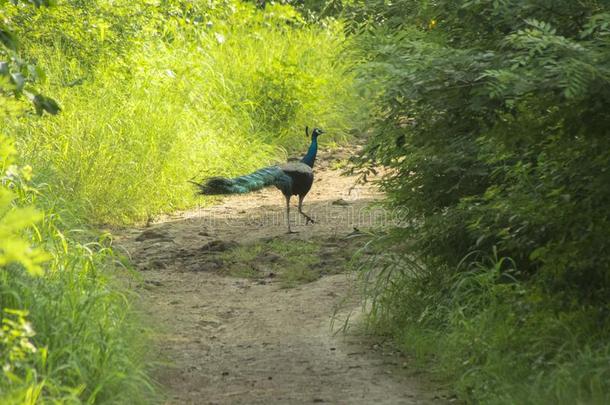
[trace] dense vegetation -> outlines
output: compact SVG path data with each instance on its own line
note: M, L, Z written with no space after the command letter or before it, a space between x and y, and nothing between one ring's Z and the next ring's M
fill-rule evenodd
M2 319L0 334L0 364L3 368L0 383L0 401L4 404L33 404L41 401L58 400L64 402L122 402L131 397L134 403L144 402L153 389L146 374L146 367L142 365L141 334L129 306L130 294L114 282L112 275L103 270L113 268L114 255L108 238L102 235L96 240L92 235L87 243L77 241L84 239L83 230L67 228L55 211L50 208L41 190L30 186L31 168L14 166L15 151L12 144L6 137L2 137L0 147L0 168L4 174L0 179L0 303Z
M0 366L0 403L71 402L149 402L154 394L142 352L141 326L131 307L132 295L117 279L132 276L112 248L111 239L91 226L127 224L197 203L186 180L211 174L237 174L305 148L304 124L323 126L336 140L346 139L350 130L369 133L368 142L355 167L365 173L383 165L382 188L388 193L387 205L408 213L409 223L376 239L381 253L364 265L372 307L370 322L377 332L387 334L448 379L465 401L489 403L610 403L610 221L608 207L610 203L610 6L602 0L441 0L260 2L163 0L155 2L103 1L0 1Z
M461 398L488 403L607 403L610 399L610 210L610 136L610 5L601 1L551 1L539 0L495 1L403 0L390 3L381 1L363 2L347 8L357 42L353 56L362 62L357 68L377 106L371 118L372 136L359 162L362 169L379 164L390 169L381 183L391 206L408 210L411 223L378 242L393 245L396 255L384 259L383 274L372 291L374 302L372 321L380 330L392 334L407 348L432 357L440 370L456 382Z
M335 56L340 49L341 27L331 22L325 29L309 25L290 7L275 5L259 11L252 5L235 2L219 3L215 6L200 3L164 2L160 6L115 2L111 6L102 1L98 3L63 2L44 13L31 10L32 15L19 9L12 21L16 27L35 23L46 28L41 31L24 29L19 35L29 57L43 61L47 78L42 89L58 100L64 111L55 118L44 120L13 120L5 128L16 136L23 159L33 166L37 179L53 188L53 193L74 211L96 222L118 222L144 219L157 213L193 205L192 189L186 180L208 174L235 173L246 171L281 155L276 148L301 149L308 143L303 130L305 124L325 126L339 136L345 125L345 112L349 107L349 76L342 76L342 67ZM70 25L77 20L83 24Z
M93 230L91 225L129 223L196 203L188 178L243 172L303 148L307 142L303 129L306 124L324 126L339 139L345 135L347 113L357 106L349 95L352 80L337 56L343 44L342 26L331 19L322 24L309 24L291 6L269 5L263 10L241 1L207 2L178 1L143 2L89 1L31 2L0 1L0 129L0 312L3 320L0 335L0 403L71 402L150 402L153 389L139 348L147 344L131 307L132 296L116 279L129 277L108 236Z

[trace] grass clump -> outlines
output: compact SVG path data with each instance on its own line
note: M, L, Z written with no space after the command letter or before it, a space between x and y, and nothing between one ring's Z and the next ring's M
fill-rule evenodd
M319 254L322 245L311 241L300 241L296 242L291 240L285 241L276 239L266 242L240 246L223 253L220 257L224 264L223 271L233 276L257 279L272 278L277 278L283 288L292 288L304 283L315 281L322 275L323 269L319 266L321 261Z
M340 274L348 269L348 263L352 260L357 249L358 244L352 241L333 238L319 241L307 240L290 240L275 239L263 242L239 246L221 253L218 258L222 265L222 271L232 276L256 279L277 279L283 288L293 288L303 284L315 281L325 275Z

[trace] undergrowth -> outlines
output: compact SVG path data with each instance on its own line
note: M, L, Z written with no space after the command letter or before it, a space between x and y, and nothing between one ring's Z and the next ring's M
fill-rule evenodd
M358 1L347 8L354 45L350 52L363 62L356 68L361 85L374 99L369 124L371 135L357 162L364 175L382 166L381 189L386 192L389 207L408 213L409 223L380 242L378 260L367 265L370 285L366 292L374 302L370 325L396 338L407 349L418 353L453 383L460 398L471 403L539 404L610 403L610 365L608 358L610 335L610 217L609 125L610 95L610 8L608 2L555 0L551 9L541 0L469 1Z
M8 137L0 137L0 168L4 174L0 179L0 313L2 320L0 327L0 366L3 372L0 381L0 400L3 404L66 403L150 403L154 388L147 374L149 360L145 360L144 351L147 341L130 306L131 294L118 284L109 270L119 271L108 237L103 235L96 239L92 231L85 229L68 229L53 209L35 208L46 206L44 190L32 187L29 180L32 168L13 166L14 150Z
M518 404L604 404L610 402L610 345L608 341L610 331L604 321L607 308L589 305L567 311L558 309L566 304L549 296L534 283L519 281L520 273L511 259L498 257L496 252L489 256L479 253L467 256L457 269L443 268L428 268L411 255L405 255L394 241L390 249L385 235L370 243L369 248L377 253L361 261L357 267L361 274L368 313L367 324L376 334L393 337L402 349L415 355L416 366L443 377L457 392L458 396L469 403Z

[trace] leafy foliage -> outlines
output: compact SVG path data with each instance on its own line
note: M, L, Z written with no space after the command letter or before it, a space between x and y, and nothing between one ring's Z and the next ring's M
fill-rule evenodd
M15 35L10 31L13 21L9 18L4 17L4 22L0 22L0 95L5 97L11 95L18 100L23 94L33 105L37 114L42 115L45 111L53 115L57 114L61 110L56 101L44 95L37 93L31 84L38 79L44 79L44 72L34 63L29 62L20 57L18 46L19 41ZM14 114L20 111L17 104L4 101L4 114ZM52 2L45 0L32 0L27 2L37 7L44 6L50 6ZM15 13L15 9L19 6L19 1L13 1L13 10L6 10L9 16ZM1 0L0 7L5 7L9 0Z
M452 322L456 286L464 281L464 257L478 263L472 252L496 251L496 257L511 257L514 281L495 278L484 289L470 291L469 296L478 301L465 306L474 311L491 306L489 326L517 333L517 325L502 312L520 306L534 310L530 326L514 336L533 339L536 324L551 337L550 319L578 318L570 327L582 329L571 349L579 350L588 345L603 353L610 320L610 248L607 237L610 226L607 204L610 198L609 150L610 98L608 4L597 0L580 2L532 0L508 1L483 0L459 2L406 0L395 2L357 2L346 11L354 22L349 28L356 38L352 57L362 62L358 69L363 90L375 98L377 106L371 116L372 137L358 162L363 172L379 164L390 168L381 182L393 206L406 207L413 216L412 227L397 231L392 243L406 239L411 242L401 246L427 269L418 275L420 290L404 287L413 277L399 271L394 273L403 289L377 293L390 295L381 305L393 319L409 320L402 327L432 317L440 322L424 327L462 334L467 324L477 329L477 312L464 312L459 322ZM472 398L492 398L501 391L490 382L491 364L482 356L461 372L475 376L477 393L463 391ZM544 374L571 361L564 357L561 361L524 366L524 376L538 371ZM582 401L599 400L593 388L574 394ZM455 358L468 355L464 340L452 346ZM520 283L521 296L504 289L504 283ZM517 346L490 345L490 351L516 350ZM564 348L555 345L549 356L562 357ZM592 334L588 323L599 322L601 333ZM528 306L533 297L546 305ZM489 301L494 293L502 299ZM522 366L532 359L521 358Z
M40 248L31 248L29 241L21 235L24 230L30 228L42 218L41 214L32 207L15 207L13 202L17 197L13 191L17 182L24 180L29 180L31 168L27 167L20 169L11 164L15 152L12 144L6 137L0 136L0 173L7 173L0 178L0 268L13 263L20 263L31 275L41 274L41 264L49 258Z

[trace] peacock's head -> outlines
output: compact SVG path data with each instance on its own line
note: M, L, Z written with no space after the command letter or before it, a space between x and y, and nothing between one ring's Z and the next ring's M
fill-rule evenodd
M317 137L316 138L320 135L326 132L321 129L317 128L314 128L311 135L313 139L313 137ZM306 134L309 138L309 131L307 126L306 125L305 132L306 130Z

